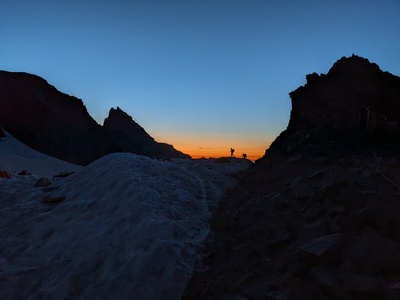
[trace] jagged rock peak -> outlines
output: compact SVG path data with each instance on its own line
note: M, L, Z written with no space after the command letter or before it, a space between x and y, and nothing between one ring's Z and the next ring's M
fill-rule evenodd
M140 133L144 135L148 135L144 128L139 125L132 117L125 112L124 112L118 105L116 109L112 108L110 109L108 117L104 120L104 128L122 130L120 131L128 132L133 130L137 133Z
M315 72L311 74L306 75L307 82L305 86L299 87L299 89L311 85L320 83L319 79L335 79L343 81L351 81L360 83L360 79L366 79L372 76L379 76L383 74L387 74L392 75L392 74L382 71L377 64L371 62L367 59L353 54L351 57L347 57L343 56L342 58L335 62L327 74L319 74Z
M374 72L382 72L377 64L371 62L366 58L361 57L353 54L352 56L348 57L343 56L343 57L333 64L332 68L329 71L327 75L332 75L338 74L338 75L347 73L348 74L354 73L362 71L365 71L369 73Z
M100 126L88 113L83 101L75 97L62 93L42 78L33 74L0 71L0 123L5 130L24 143L37 150L52 156L77 164L87 164L104 155L115 152L130 152L160 158L167 156L172 157L188 157L174 148L156 142L127 114L118 107L110 110L109 116L104 122L104 126Z
M335 62L327 74L319 74L315 73L306 75L307 83L289 94L292 101L292 109L287 130L283 132L271 146L270 150L276 147L288 149L297 149L299 145L304 145L313 142L321 143L335 139L369 138L373 136L387 137L393 141L393 136L400 138L400 77L382 71L377 64L371 63L368 59L353 55L349 57L343 57Z
M105 119L104 124L105 125L112 120L116 120L128 122L132 122L138 125L139 127L138 123L133 120L133 118L124 111L118 106L117 105L117 109L113 108L110 109L108 117Z
M363 131L369 129L375 129L379 127L399 127L400 115L400 78L387 72L383 72L376 64L370 63L367 59L353 55L348 58L344 57L336 62L326 75L313 73L306 76L307 84L290 93L292 100L292 112L289 127L294 130L315 128L317 126L328 125L333 128L355 131ZM371 114L377 115L366 120Z
M111 108L109 114L110 115L119 115L126 116L132 118L118 106L117 106L116 110L115 108Z
M156 158L163 158L167 157L172 158L190 158L190 156L174 149L172 145L157 142L146 132L144 128L137 123L125 112L121 108L117 106L117 108L111 108L108 117L105 119L103 127L109 132L112 140L112 144L118 147L119 151L131 152Z

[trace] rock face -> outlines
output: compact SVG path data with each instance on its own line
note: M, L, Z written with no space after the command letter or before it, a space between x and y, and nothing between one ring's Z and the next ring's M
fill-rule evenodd
M89 162L104 155L107 151L107 143L103 142L102 128L89 115L82 101L74 97L69 96L60 92L40 77L24 73L13 73L0 71L0 104L2 108L0 112L0 121L4 129L9 132L15 137L29 146L46 154L72 162L82 164Z
M182 299L398 299L400 295L400 162L399 156L400 144L396 139L397 130L390 129L390 138L376 138L374 131L387 128L385 122L396 120L400 97L399 85L393 85L400 78L383 72L365 59L353 56L339 60L326 76L312 75L307 84L291 93L293 108L288 129L281 134L266 153L265 157L242 175L240 185L226 195L211 223L213 232L206 247L203 272L195 273L184 294ZM369 98L370 111L383 114L387 118L378 126L365 127L361 117L359 107L365 105L365 97ZM329 103L324 100L321 105L317 105L322 99L331 99Z
M5 134L2 127L0 125L0 138L5 137Z
M138 124L127 114L118 107L115 109L111 109L107 118L105 119L103 127L107 132L111 139L113 147L115 147L116 151L123 152L131 152L152 157L163 158L172 158L172 157L189 158L190 157L174 149L172 145L157 142Z
M400 78L387 72L382 72L376 64L370 63L367 59L352 55L349 59L344 57L335 63L326 75L314 73L306 76L307 84L290 93L292 100L292 113L289 125L289 129L299 130L325 126L338 130L357 131L373 130L390 127L399 128L400 114Z
M287 129L277 138L266 152L270 152L277 149L288 153L297 151L304 143L310 137L317 142L323 141L328 142L333 139L363 140L372 138L398 141L400 134L400 77L381 71L379 67L366 59L354 55L348 58L344 57L335 63L326 75L314 73L306 76L307 83L289 94L292 100L292 109L289 123ZM306 144L311 144L308 140Z
M118 113L115 118L111 116L114 110L110 110L110 118L114 119L108 122L104 129L90 116L81 100L60 92L54 87L50 85L43 79L37 76L25 73L16 73L0 71L0 124L15 137L29 146L44 153L67 161L79 164L86 164L106 154L125 150L124 144L131 144L136 146L129 147L129 151L159 158L164 156L177 157L189 157L169 146L155 142L139 125L132 121L124 130L129 133L128 140L123 142L116 137L121 136L117 123L122 121L117 121L119 115L124 119L127 115L117 108ZM147 145L149 140L153 140L151 151L137 150L142 147L142 142Z

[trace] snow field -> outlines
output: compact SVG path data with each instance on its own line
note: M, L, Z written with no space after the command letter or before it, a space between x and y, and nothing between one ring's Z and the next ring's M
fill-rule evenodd
M251 163L244 160L234 160L226 164L218 164L211 160L176 160L172 162L159 161L127 153L117 153L108 155L83 168L77 168L76 173L66 178L55 178L50 180L59 188L51 192L44 192L39 188L31 188L39 176L27 176L15 175L10 179L0 179L0 203L1 207L0 232L2 239L0 247L0 298L19 298L64 299L68 297L86 299L179 299L194 269L201 266L201 245L208 232L208 222L223 193L236 183L229 175L247 168ZM67 197L59 204L44 204L39 200L46 195Z

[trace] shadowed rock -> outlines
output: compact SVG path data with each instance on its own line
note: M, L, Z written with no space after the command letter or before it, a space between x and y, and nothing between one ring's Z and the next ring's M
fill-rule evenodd
M299 251L302 252L310 254L318 257L322 255L333 246L338 242L341 237L341 234L337 233L329 235L318 237L307 242L299 248Z
M400 208L399 143L400 78L380 70L378 66L363 58L353 56L337 61L326 75L311 74L307 76L307 84L290 93L292 100L292 111L288 127L274 142L263 158L241 176L240 185L226 195L211 222L213 232L205 250L205 266L193 276L182 299L397 299L399 294L400 270L400 224L399 217Z
M43 79L37 76L25 73L16 73L0 71L0 104L2 108L0 112L0 121L5 130L24 143L33 148L46 154L72 162L82 164L88 163L94 159L99 158L107 152L107 144L102 136L102 128L89 115L81 100L60 92L54 87L50 85Z
M42 177L38 179L34 185L34 187L46 187L50 185L51 185L51 184L50 180L46 177Z
M292 109L288 126L265 153L275 150L287 152L296 151L297 148L314 140L325 143L324 147L333 146L334 140L339 139L351 139L370 138L391 140L395 138L398 143L400 130L400 77L384 72L375 63L370 63L367 59L353 55L352 57L343 57L335 63L326 75L314 73L306 76L308 82L291 93Z
M172 158L176 157L181 158L191 158L187 155L174 149L172 145L157 142L138 124L127 114L118 107L116 109L112 108L110 111L108 116L105 120L103 126L110 138L115 151L122 152L131 152L157 158Z
M99 125L88 113L81 99L62 93L43 79L32 74L0 71L0 124L15 137L32 148L49 155L71 162L79 164L87 164L109 153L126 151L158 158L167 156L174 157L190 157L176 150L172 146L155 142L141 127L118 108L116 114L112 108L105 128ZM132 122L125 122L129 118ZM125 125L122 129L121 124Z
M2 127L0 125L0 138L5 137L5 134Z

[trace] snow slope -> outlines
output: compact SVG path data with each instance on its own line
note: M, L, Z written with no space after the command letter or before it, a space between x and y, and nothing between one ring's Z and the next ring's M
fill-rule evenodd
M19 172L26 169L33 174L50 177L62 171L66 171L70 172L78 170L82 168L81 166L66 162L49 156L34 150L13 137L12 135L5 131L6 137L4 138L0 138L0 170L6 170L10 172Z
M208 232L208 221L223 193L236 182L229 176L250 166L250 161L236 159L221 165L212 160L188 160L160 161L127 153L109 154L67 177L50 179L55 190L50 192L32 187L39 176L24 176L13 174L12 179L0 179L0 235L2 239L0 246L0 298L80 299L179 299L194 269L201 266L200 252L202 243ZM58 204L46 204L41 201L43 197L49 195L53 197L62 196L66 199Z

